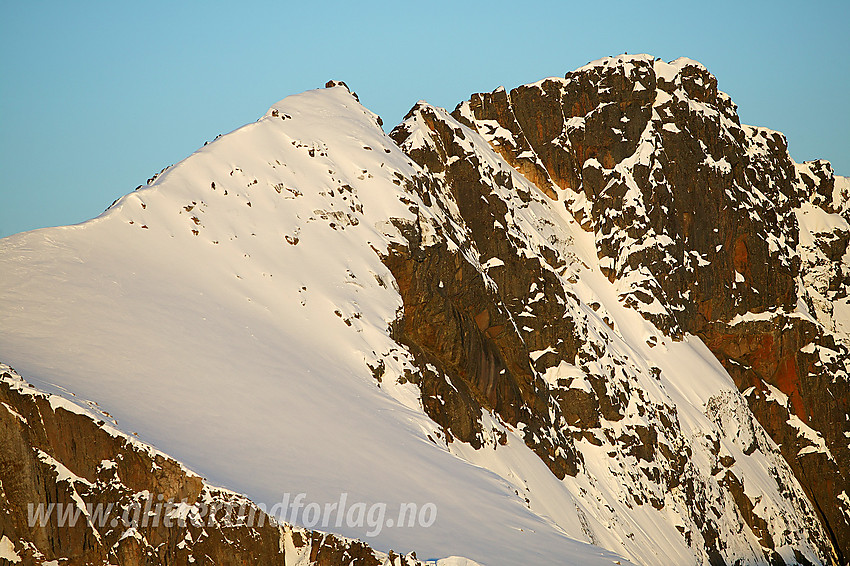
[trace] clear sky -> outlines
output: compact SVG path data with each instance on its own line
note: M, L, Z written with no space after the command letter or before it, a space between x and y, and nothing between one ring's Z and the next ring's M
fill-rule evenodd
M116 198L132 190L157 171L188 156L204 142L259 118L275 101L334 79L345 80L365 105L382 116L389 130L419 98L450 109L474 92L514 86L565 73L602 56L646 52L669 61L683 55L703 62L738 105L741 121L785 132L794 160L829 158L838 174L850 174L850 1L587 2L384 2L232 1L178 2L10 1L0 3L0 237L43 226L76 223L98 215Z

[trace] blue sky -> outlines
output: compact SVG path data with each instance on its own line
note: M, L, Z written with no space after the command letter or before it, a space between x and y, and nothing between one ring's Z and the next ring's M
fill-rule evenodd
M601 56L645 52L667 60L686 55L705 64L737 104L743 122L777 129L787 134L792 157L798 161L822 157L830 160L838 173L850 176L850 2L604 2L303 2L31 2L3 2L0 16L0 236L45 226L76 223L98 215L112 202L164 167L185 158L206 141L259 118L277 99L322 85L330 78L345 80L365 105L382 116L387 128L397 123L419 98L450 109L473 93L514 86L570 71Z

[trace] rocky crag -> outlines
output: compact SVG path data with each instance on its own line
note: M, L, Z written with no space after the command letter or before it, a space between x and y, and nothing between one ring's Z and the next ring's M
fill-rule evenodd
M621 57L597 62L558 79L473 96L450 114L420 104L393 136L425 169L444 176L484 255L523 257L508 231L493 238L493 225L505 217L505 205L488 203L492 186L507 185L496 173L477 175L475 154L464 145L469 129L483 137L506 162L532 182L551 204L562 203L595 237L600 266L610 281L625 283L620 298L675 341L687 333L701 337L730 373L754 415L777 445L802 485L829 537L839 562L845 561L850 542L848 493L850 392L846 365L848 336L836 314L847 305L847 178L836 178L827 162L793 163L781 133L741 125L730 97L717 90L717 81L701 64L683 59L669 64L647 57ZM567 302L560 287L545 283L537 264L529 269L513 262L498 281L504 307L518 317L531 301L529 287L537 279L547 308ZM556 307L554 312L535 313L537 343L527 344L530 351L558 344L544 363L574 359L582 342L573 317ZM599 408L566 418L593 429L600 414L617 421L617 399L606 392L603 383L593 388ZM754 503L738 492L734 498L748 524L768 548L774 546ZM485 342L496 344L508 367L517 364L517 354L485 328ZM408 132L423 123L431 135L425 142L408 143ZM652 427L652 442L642 437L633 444L652 453L663 425ZM555 475L569 473L575 467L547 458ZM721 478L733 493L741 483L731 470ZM553 253L546 270L551 274L563 268L563 260ZM673 459L664 468L681 471ZM568 413L583 405L567 402ZM473 381L473 390L491 386ZM818 217L838 214L823 224Z
M835 314L846 306L848 224L846 178L836 178L827 162L793 163L782 133L741 125L730 97L717 90L717 81L701 64L683 59L669 64L646 56L606 59L566 75L515 88L474 95L450 114L426 104L417 105L392 136L425 169L444 178L483 256L505 259L506 268L488 272L499 288L498 306L460 296L452 299L454 309L469 313L469 323L447 336L448 344L423 342L424 321L445 319L425 316L401 337L427 352L437 352L473 333L484 344L468 355L465 371L471 396L510 421L538 425L554 400L579 437L599 428L599 418L620 421L629 398L627 391L613 391L608 375L591 376L592 392L569 390L567 397L550 390L548 400L533 384L535 375L558 361L573 361L588 343L569 307L569 287L554 282L569 260L544 247L533 258L511 230L507 215L518 207L495 197L498 186L513 189L509 173L484 167L468 140L471 130L540 191L534 195L514 194L526 203L541 199L551 206L564 206L595 238L600 267L612 283L623 283L620 298L674 341L687 333L701 337L734 379L753 414L779 448L804 489L830 539L835 559L844 563L850 542L847 471L850 467L848 415L847 333ZM662 420L614 443L651 462L658 451L670 476L681 479L685 462L659 440L671 425ZM740 491L741 481L731 469L718 477L732 493L745 521L768 550L774 546L772 535L752 502ZM575 453L564 439L553 438L533 446L557 476L576 473ZM435 410L431 414L470 441L468 418ZM523 323L535 329L526 341L505 320L533 312ZM427 303L428 293L413 287L409 304ZM500 363L494 368L477 362L491 350ZM702 532L709 547L716 540L710 527ZM529 351L552 350L530 363ZM563 447L563 458L553 457L553 447ZM839 214L824 225L818 217ZM528 416L517 414L520 406L528 406ZM597 360L602 348L586 357ZM558 430L550 420L543 429ZM669 478L660 485L674 487Z

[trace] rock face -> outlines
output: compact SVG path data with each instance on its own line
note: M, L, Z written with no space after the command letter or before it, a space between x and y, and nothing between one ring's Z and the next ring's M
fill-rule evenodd
M731 99L717 89L717 80L700 64L683 58L668 64L644 55L604 59L567 75L512 89L474 95L449 114L419 104L392 136L424 168L445 179L483 257L500 257L506 268L487 271L499 290L500 308L465 296L450 297L458 322L443 338L473 346L472 359L483 354L499 362L472 374L469 389L485 395L494 388L537 392L500 398L520 401L539 417L546 403L530 375L557 360L573 361L585 338L561 286L550 281L568 262L553 249L523 255L504 213L518 208L492 196L504 187L526 202L543 199L551 206L564 205L594 236L600 267L611 282L620 283L620 302L635 309L667 336L677 340L687 333L700 336L732 376L756 418L777 445L805 491L830 540L832 559L845 564L850 546L850 511L848 489L850 417L845 319L848 240L846 178L836 178L827 162L792 163L782 134L740 124ZM589 391L550 392L568 422L586 431L599 427L599 417L616 422L631 395L629 389L611 391L612 380L602 376ZM524 195L512 185L508 172L488 170L469 147L470 130L481 136L508 164L539 188L539 195ZM555 437L550 445L529 441L557 476L576 473L576 456L563 439ZM773 537L742 492L732 471L721 480L733 494L743 518L767 549L774 548ZM639 462L657 451L671 452L662 441L670 423L658 422L636 437ZM534 328L523 350L512 345L504 310L514 317L533 314L522 322ZM430 330L417 319L415 332L402 332L404 339L438 357L442 346L421 340ZM422 282L401 287L418 307L425 302ZM483 404L514 422L520 417L492 402ZM567 466L545 453L552 445L562 447ZM669 458L662 467L681 477L683 463ZM550 350L526 368L528 350ZM453 421L436 410L435 419L450 426ZM596 346L584 363L606 351ZM714 533L701 529L710 549ZM551 411L550 431L561 416ZM534 431L540 419L525 420ZM668 407L658 406L659 414L671 414ZM539 291L543 300L530 300Z
M324 566L343 564L370 566L412 566L420 564L414 557L377 553L361 542L278 523L243 496L207 485L203 479L168 457L111 427L110 423L61 398L36 391L8 366L0 366L0 532L3 538L5 563L38 564L119 564L123 566L152 566L164 564L297 564Z
M708 321L725 320L749 310L794 306L794 217L795 171L781 134L741 126L730 98L717 90L717 80L698 63L681 59L671 65L645 57L624 57L605 61L568 74L565 79L547 79L532 85L477 95L454 111L454 117L479 131L519 170L533 169L535 183L552 196L557 189L568 193L568 207L594 231L602 265L611 280L629 280L632 285L625 302L649 304L656 298L664 310L647 314L670 334L698 333Z
M488 563L601 563L609 558L646 565L799 564L846 565L850 551L850 380L848 370L850 339L850 183L823 161L794 164L782 134L740 124L735 106L705 67L686 58L667 63L639 54L602 59L560 78L474 95L451 112L420 102L389 135L340 81L273 107L263 119L214 143L116 204L95 225L122 245L94 247L84 231L17 239L0 252L13 284L0 289L0 313L10 313L0 346L23 362L38 351L44 372L76 359L110 379L115 369L43 349L45 335L61 341L94 311L112 332L102 343L122 350L129 374L147 363L150 347L123 327L132 318L140 336L163 332L167 343L146 337L187 373L206 367L192 394L212 405L222 401L207 383L233 393L232 405L253 410L251 395L268 394L274 412L297 415L273 436L237 439L260 451L291 441L316 460L340 437L378 440L346 453L346 475L365 496L394 489L442 497L441 517L455 529L439 540L419 530L433 557L450 545ZM68 557L72 563L183 564L206 555L213 563L418 564L414 555L379 554L361 542L268 521L250 527L225 514L200 527L189 520L214 504L239 503L247 514L268 518L246 498L210 486L175 461L110 428L107 414L86 415L58 397L37 393L6 368L0 386L0 479L3 491L0 543L30 563ZM183 503L171 512L186 523L175 528L98 524L92 512L73 529L27 525L26 502L93 504L118 501L123 514L159 495ZM82 294L91 275L77 257L122 260L126 248L166 252L176 246L186 251L166 267L137 252L140 274L96 273L97 291L56 317L41 303L69 289ZM303 456L284 460L296 477L339 478ZM177 370L161 365L137 390L171 395L174 383L160 375ZM162 318L153 308L166 281L170 300L192 316ZM117 384L109 401L132 418L140 414ZM206 315L231 330L248 355L220 337ZM338 428L320 426L303 406L321 407ZM227 403L215 405L218 420L237 426ZM506 518L488 530L469 523L496 516ZM195 436L210 440L202 426L183 419ZM209 271L209 278L180 268L183 261ZM244 390L217 375L240 375ZM559 551L535 547L529 540L546 541ZM236 451L228 429L220 441ZM474 501L462 492L484 486ZM145 279L162 267L169 277ZM439 566L467 563L454 557Z

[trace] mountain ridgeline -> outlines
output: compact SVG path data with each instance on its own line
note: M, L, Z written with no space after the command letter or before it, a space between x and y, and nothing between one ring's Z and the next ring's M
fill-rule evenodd
M0 291L0 355L28 381L59 396L40 393L5 367L0 428L0 550L33 565L67 557L73 563L437 564L441 566L535 564L847 565L850 559L850 179L835 175L828 161L793 162L782 133L740 124L735 105L701 64L684 58L668 63L643 54L597 60L563 77L471 96L450 112L420 101L389 135L342 82L283 100L257 122L218 139L82 226L25 233L0 241L0 269L9 274ZM432 500L441 514L429 529L389 529L368 540L355 528L315 527L328 534L272 521L262 529L124 530L87 521L67 530L25 523L27 501L136 501L157 492L193 503L242 497L210 486L177 462L256 501L272 502L279 487L334 499L341 488L370 501ZM68 390L99 402L94 418L67 411ZM104 425L103 414L141 430L137 440ZM206 455L213 449L231 455L226 463ZM151 442L175 459L143 448Z

